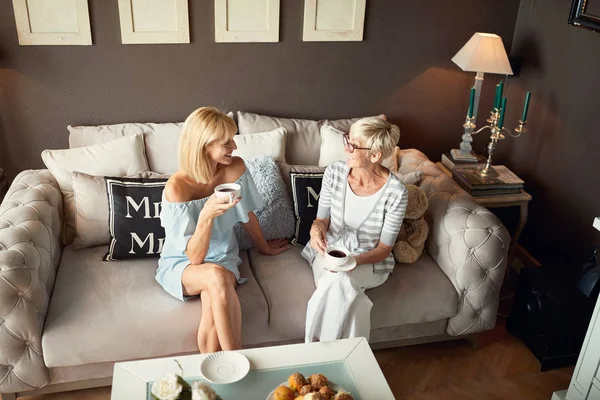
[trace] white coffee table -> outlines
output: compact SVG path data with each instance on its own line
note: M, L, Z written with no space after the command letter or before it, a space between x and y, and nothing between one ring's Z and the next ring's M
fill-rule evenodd
M227 385L210 385L224 399L265 400L272 390L286 380L291 373L298 372L308 376L314 373L322 373L332 381L351 393L356 400L393 400L394 397L365 338L356 338L335 341L270 347L243 350L239 351L249 359L251 367L250 373L241 381ZM174 359L180 363L184 371L184 378L189 382L202 379L199 370L200 363L207 355L196 355L115 363L111 399L116 400L148 399L152 383L170 372L180 373Z

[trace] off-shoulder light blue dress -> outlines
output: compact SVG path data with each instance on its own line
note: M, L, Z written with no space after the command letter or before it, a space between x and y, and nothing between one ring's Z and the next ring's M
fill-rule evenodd
M194 233L200 212L208 200L208 197L187 202L175 203L167 201L163 193L160 217L166 235L164 245L159 261L155 279L169 294L182 301L188 300L193 297L183 296L182 277L184 269L191 264L185 252L188 242ZM214 220L208 251L204 262L217 264L234 273L239 284L247 280L240 276L239 267L241 261L237 242L234 235L234 227L237 222L248 222L250 212L259 210L263 205L261 198L250 173L247 171L235 182L241 186L242 200L234 207Z

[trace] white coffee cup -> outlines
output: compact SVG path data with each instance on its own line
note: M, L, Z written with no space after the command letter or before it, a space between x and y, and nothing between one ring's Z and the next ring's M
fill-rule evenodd
M349 252L346 248L339 246L334 245L328 246L325 250L325 257L327 266L333 268L341 266L345 264L348 260L350 256Z
M241 187L239 184L231 183L222 184L215 187L215 193L217 197L222 198L228 198L230 203L234 201L241 196Z

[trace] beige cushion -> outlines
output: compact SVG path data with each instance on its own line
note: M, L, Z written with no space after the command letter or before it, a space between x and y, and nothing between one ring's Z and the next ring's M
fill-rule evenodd
M256 157L265 155L273 157L276 161L285 162L286 132L285 128L280 127L270 131L243 135L236 135L234 138L237 148L233 153L234 156L238 156L246 160Z
M183 126L183 122L176 123L128 123L107 125L91 126L68 126L69 134L69 144L71 148L86 146L103 142L135 133L143 133L149 169L158 173L173 173L177 171L178 167L178 147L179 137ZM234 114L230 112L226 114L231 118L234 119Z
M65 244L70 244L74 237L76 213L75 202L71 180L71 173L75 171L101 176L116 176L121 177L135 174L148 170L148 166L145 155L143 135L138 133L97 144L79 148L60 150L44 150L41 154L43 161L57 181L64 197L65 227Z
M286 161L291 164L316 165L318 161L319 148L320 142L318 122L313 120L279 118L238 111L238 126L240 135L269 131L281 127L285 128L287 133L286 148Z
M73 243L74 248L79 249L94 246L104 245L110 243L110 237L108 225L108 218L109 210L107 197L106 184L103 176L95 176L79 172L73 172L71 175L71 181L73 188L76 209L75 232L75 236ZM166 178L170 177L170 174L159 174L148 171L128 176L130 178L149 178L153 179Z
M42 348L46 365L50 367L69 366L101 362L160 357L177 354L198 352L196 337L201 314L201 300L193 300L184 303L167 294L154 279L158 260L133 260L109 263L101 261L106 249L100 246L76 251L69 245L64 250L45 324L42 340ZM248 282L239 285L236 290L241 303L242 313L242 342L246 347L271 341L268 331L268 306L249 266L247 256L244 251L241 255L243 262L240 267L241 276L248 278Z
M449 279L426 253L416 263L408 265L397 264L394 271L383 285L366 292L374 305L371 314L371 329L377 329L387 327L445 319L456 315L458 299L457 293ZM269 305L271 328L280 340L298 339L304 337L306 306L315 289L312 270L307 261L301 257L299 248L295 247L275 257L264 256L254 249L249 251L250 262L255 275Z

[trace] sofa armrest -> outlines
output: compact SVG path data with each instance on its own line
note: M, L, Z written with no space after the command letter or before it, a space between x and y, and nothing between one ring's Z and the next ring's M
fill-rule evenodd
M444 173L422 153L413 149L401 151L406 158L400 160L400 169L407 173L411 170L422 170L424 175L420 186L428 196L429 206L426 217L430 227L430 232L426 247L428 253L452 282L458 293L459 300L457 315L449 319L447 334L454 336L468 334L490 329L495 326L496 321L500 290L505 274L510 237L506 229L495 215L479 204L450 177Z
M62 196L56 181L48 170L28 170L21 173L15 178L0 206L0 392L11 393L42 387L48 383L49 375L43 359L41 343L42 331L61 253L60 239L62 218Z

